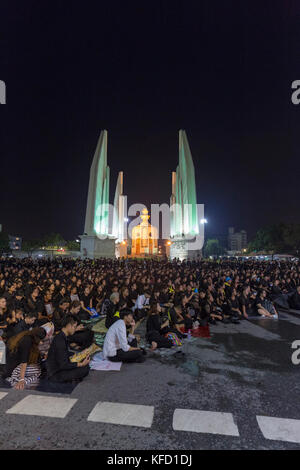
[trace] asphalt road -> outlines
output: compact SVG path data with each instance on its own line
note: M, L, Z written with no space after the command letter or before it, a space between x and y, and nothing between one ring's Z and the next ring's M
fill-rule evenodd
M300 365L294 365L291 360L292 352L291 343L300 338L300 316L282 313L279 320L262 319L242 322L238 325L218 325L211 327L211 339L198 338L186 341L181 349L185 354L181 357L173 355L175 351L148 354L146 362L141 364L123 364L119 372L94 371L68 395L6 389L0 389L0 449L80 449L131 450L136 449L171 450L216 449L300 449L300 422L299 383ZM21 400L30 395L34 411L39 397L50 397L50 403L45 402L46 413L63 413L65 417L58 417L25 415ZM119 424L87 420L98 403L108 402L121 405L111 413ZM144 405L137 408L127 405Z

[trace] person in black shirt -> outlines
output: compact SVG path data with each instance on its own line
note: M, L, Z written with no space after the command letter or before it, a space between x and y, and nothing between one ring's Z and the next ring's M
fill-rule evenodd
M12 333L13 336L18 334L23 331L27 331L33 328L33 326L34 326L38 316L36 312L29 312L29 313L25 315L25 318L19 321L14 327Z
M61 330L54 338L51 344L46 361L47 375L50 381L59 382L67 382L78 379L81 379L88 375L90 358L88 356L83 362L71 362L69 357L73 355L68 348L68 337L74 335L78 324L76 316L68 315L61 321Z
M94 335L93 331L85 327L81 322L79 315L80 315L81 307L80 301L76 300L71 303L70 308L70 314L76 316L78 324L76 330L74 334L68 337L68 341L71 346L74 343L82 349L89 347L93 343Z
M160 307L159 303L156 302L151 305L149 315L147 319L146 328L147 333L146 334L146 338L152 346L152 350L159 348L168 348L172 347L172 341L163 336L170 331L169 326L169 319L167 319L163 322L161 321L160 314L162 312L162 308Z
M114 323L114 321L118 320L120 318L114 318L115 315L118 310L119 303L120 297L119 299L119 295L117 292L113 292L115 293L111 294L109 303L107 307L106 314L105 327L108 328Z
M47 334L43 328L38 327L33 329L30 331L24 331L10 338L7 344L7 360L2 378L6 379L6 378L10 377L15 368L20 365L20 375L19 380L15 387L17 389L24 390L25 382L24 378L26 373L27 364L37 364L40 356L38 346Z
M53 314L53 322L55 327L55 331L60 331L62 327L62 322L68 310L70 304L68 298L62 298L59 303L59 304L58 308L56 308Z
M298 286L295 293L293 294L289 300L289 304L292 309L300 310L300 286Z

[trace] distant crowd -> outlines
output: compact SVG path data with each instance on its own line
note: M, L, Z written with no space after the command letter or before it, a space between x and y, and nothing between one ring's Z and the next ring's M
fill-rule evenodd
M139 346L140 337L135 332L137 325L144 321L146 326L144 340L150 350L168 348L180 344L193 329L221 323L238 323L254 316L278 319L278 308L289 308L300 310L300 266L298 262L223 261L166 261L125 259L119 260L73 260L69 259L43 260L0 258L0 351L5 349L6 361L2 368L2 379L17 389L22 389L35 383L42 376L53 382L79 381L89 373L90 352L94 342L94 332L89 326L89 321L97 317L104 323L105 333L103 348L103 358L110 361L129 362L144 362L147 352ZM77 352L87 354L78 355L78 360L70 359Z

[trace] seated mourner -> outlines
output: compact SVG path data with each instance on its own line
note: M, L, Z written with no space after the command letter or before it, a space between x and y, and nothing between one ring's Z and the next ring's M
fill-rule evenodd
M21 390L27 385L37 382L41 372L39 361L40 357L39 345L46 335L45 329L38 327L28 331L23 331L9 339L7 346L7 362L2 377L8 381L15 388Z
M103 350L103 357L115 362L143 362L144 360L143 351L137 347L137 343L136 339L133 335L135 324L132 311L128 309L123 309L120 313L120 320L118 320L109 328L104 341ZM130 326L131 330L128 339L127 338L126 326ZM127 342L130 341L130 344Z
M51 344L46 362L47 374L49 380L56 382L68 382L77 379L81 379L89 374L89 356L81 362L71 362L69 357L73 355L68 348L68 337L74 335L78 324L76 316L72 315L66 315L61 322L61 330L54 338Z
M162 308L159 303L155 302L150 307L150 312L147 320L146 329L147 330L146 337L147 341L152 344L152 349L161 348L171 348L173 343L163 335L167 334L170 330L169 325L169 318L161 319L160 314L162 312Z
M93 331L85 327L81 322L80 318L81 304L79 300L73 300L70 306L70 314L76 316L78 323L76 330L74 334L68 337L68 341L71 347L73 343L83 349L87 348L92 344L94 337Z

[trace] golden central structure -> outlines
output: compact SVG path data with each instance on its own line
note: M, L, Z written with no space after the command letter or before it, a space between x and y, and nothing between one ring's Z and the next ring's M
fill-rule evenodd
M99 137L90 172L84 234L80 236L81 240L81 256L89 258L105 258L126 257L128 245L127 238L127 197L123 193L123 172L119 171L113 206L109 206L109 194L110 170L107 164L107 131L103 130ZM176 172L172 172L172 192L170 200L170 211L169 234L170 240L167 244L170 258L193 259L199 255L199 250L193 247L188 239L199 236L199 222L196 192L195 171L191 152L185 130L179 130L179 163ZM158 242L158 229L150 224L148 212L145 208L140 215L142 222L132 229L131 239L132 243L131 256L159 255Z
M135 256L152 255L158 254L158 233L157 228L149 223L149 218L148 211L145 207L142 212L141 217L142 221L138 226L133 227L132 232L132 243L131 256Z

